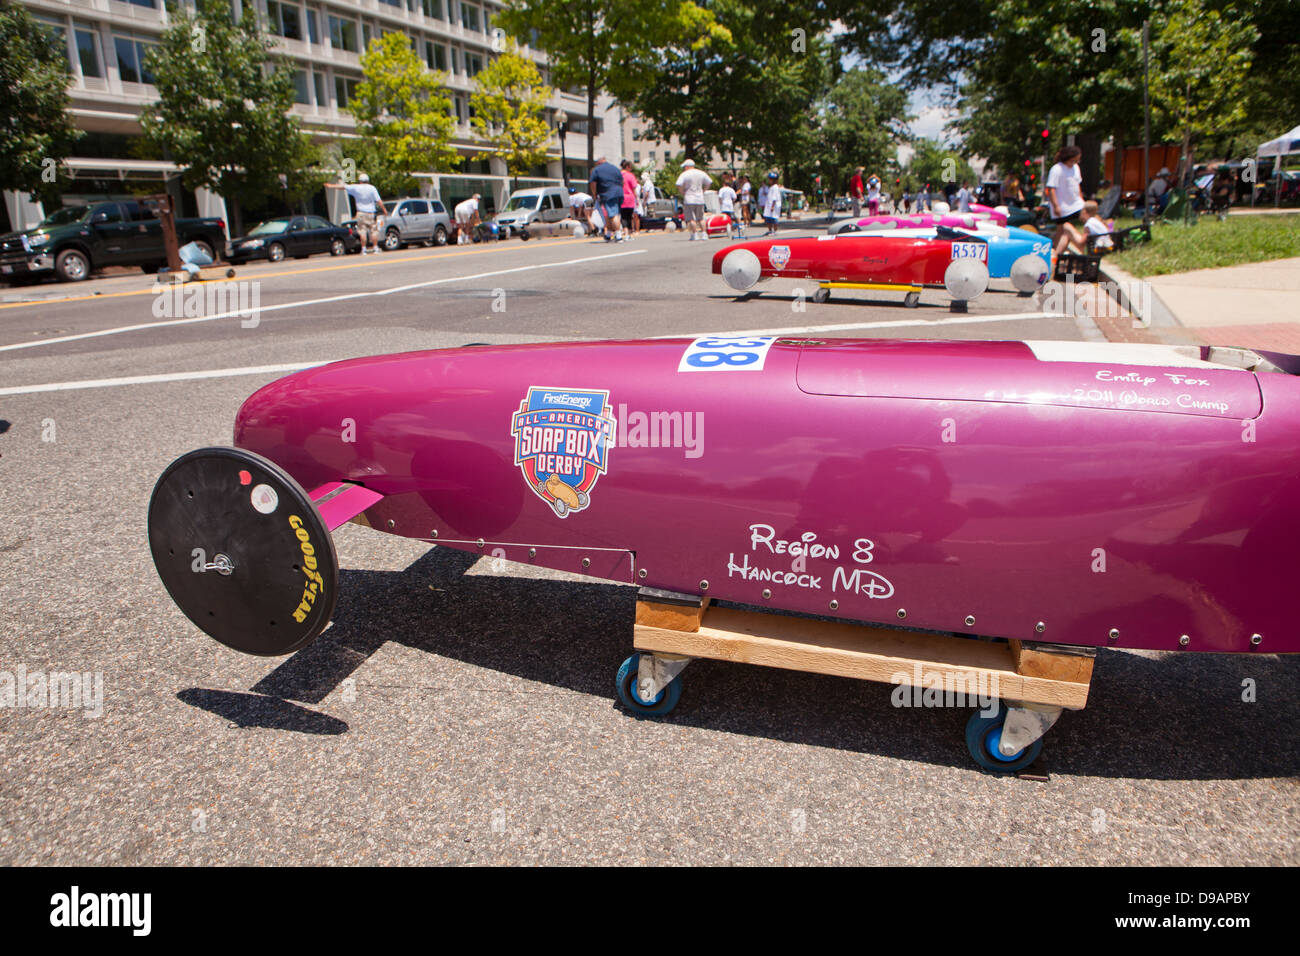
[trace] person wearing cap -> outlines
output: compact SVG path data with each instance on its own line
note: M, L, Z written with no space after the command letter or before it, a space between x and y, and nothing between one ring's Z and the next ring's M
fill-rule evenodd
M782 208L782 190L779 184L779 174L775 171L770 171L767 177L765 198L763 204L762 216L767 227L766 235L776 234Z
M1170 199L1169 184L1170 170L1166 167L1161 167L1146 189L1145 197L1147 210L1151 210L1151 214L1160 212L1164 209Z
M371 254L380 252L379 242L380 218L386 211L378 191L370 182L367 174L363 171L358 177L358 182L354 184L344 183L326 183L327 188L344 190L356 203L356 220L362 244L361 254Z
M676 185L682 196L685 223L689 233L688 240L708 240L704 227L704 214L705 204L704 191L712 185L712 178L706 173L697 169L694 160L687 158L682 165L683 171L676 181Z
M454 215L458 233L458 244L466 244L471 242L473 231L479 222L479 206L480 194L475 193L472 197L454 206Z
M569 187L570 205L575 218L582 223L586 229L590 232L590 213L594 200L591 194L577 190L576 187Z

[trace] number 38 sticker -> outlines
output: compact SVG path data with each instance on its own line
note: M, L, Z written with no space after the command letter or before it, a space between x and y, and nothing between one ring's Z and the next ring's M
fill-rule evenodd
M763 368L768 350L776 340L776 336L716 336L697 338L688 346L681 359L678 368L679 372L758 370Z

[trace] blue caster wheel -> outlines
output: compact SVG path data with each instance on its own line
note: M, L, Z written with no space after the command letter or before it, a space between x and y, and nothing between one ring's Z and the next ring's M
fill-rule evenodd
M1006 706L1000 706L997 714L992 717L984 716L980 710L971 715L966 728L966 741L969 751L976 762L984 769L999 774L1015 773L1031 765L1040 754L1043 744L1042 738L1012 756L1004 756L998 748L1007 711Z
M637 653L627 658L619 668L616 679L617 696L624 707L639 715L650 716L663 716L671 712L678 704L682 691L681 677L675 679L653 699L648 701L642 699L636 686L641 654Z

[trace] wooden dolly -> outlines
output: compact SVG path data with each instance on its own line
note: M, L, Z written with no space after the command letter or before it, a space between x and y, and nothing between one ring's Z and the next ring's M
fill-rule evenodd
M634 646L636 650L619 671L618 692L623 703L635 712L657 716L669 712L681 697L680 673L693 658L707 658L910 686L917 704L958 694L960 700L997 703L975 712L967 725L966 740L973 757L983 768L1004 774L1029 768L1041 750L1043 736L1065 710L1080 710L1086 705L1096 649L1013 640L1005 641L863 625L712 606L708 598L642 588L637 604Z

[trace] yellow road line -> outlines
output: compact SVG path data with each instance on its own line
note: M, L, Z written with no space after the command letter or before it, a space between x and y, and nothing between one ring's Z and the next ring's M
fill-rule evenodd
M500 250L494 246L488 248L464 250L398 258L393 258L386 254L380 255L388 261L351 262L335 265L255 274L254 279L270 278L375 266L384 266L445 258L460 257L491 252ZM109 298L152 294L156 291L152 287L143 289L46 299L36 301L0 304L0 310L91 300L103 300ZM207 281L203 284L210 285L250 280L224 279ZM224 267L219 262L213 268ZM539 245L528 248L545 248Z

